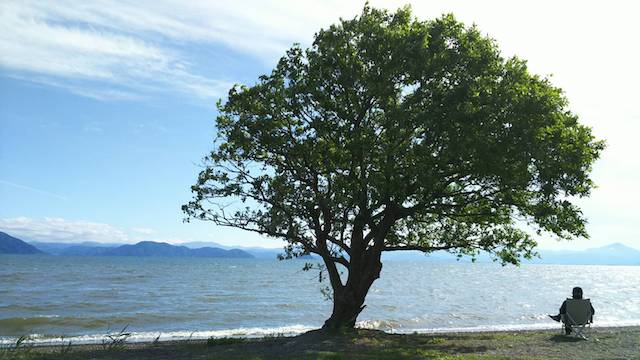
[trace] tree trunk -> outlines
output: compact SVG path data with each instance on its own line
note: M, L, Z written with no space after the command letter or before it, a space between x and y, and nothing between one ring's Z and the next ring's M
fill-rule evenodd
M325 321L323 329L333 331L344 329L352 329L355 325L356 320L361 311L364 309L364 296L360 296L351 290L344 289L341 293L336 293L334 289L333 302L333 309L331 317Z
M352 262L349 271L347 283L339 288L333 287L333 309L331 317L324 322L323 329L329 331L333 331L348 330L354 328L358 316L365 306L364 303L366 296L373 282L379 277L382 266L379 253L365 260L363 267L357 266Z

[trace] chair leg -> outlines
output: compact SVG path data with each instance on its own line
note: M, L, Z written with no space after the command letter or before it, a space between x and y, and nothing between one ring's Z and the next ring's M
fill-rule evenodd
M585 333L586 328L583 326L575 326L577 327L573 327L573 329L575 332L575 337L578 337L583 339L584 340L588 340L588 338Z

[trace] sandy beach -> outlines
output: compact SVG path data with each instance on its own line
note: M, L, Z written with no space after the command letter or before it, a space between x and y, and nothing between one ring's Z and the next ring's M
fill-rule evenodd
M640 327L618 327L614 328L595 328L591 330L590 337L588 341L562 336L559 331L482 332L434 334L390 334L373 330L359 330L352 334L330 336L318 331L313 331L294 337L279 336L255 339L226 338L192 341L87 345L67 346L31 347L27 345L16 351L0 350L0 359L101 359L297 359L640 359Z

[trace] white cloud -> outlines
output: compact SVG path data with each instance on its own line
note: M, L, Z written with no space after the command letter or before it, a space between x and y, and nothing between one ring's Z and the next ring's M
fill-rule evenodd
M42 18L83 23L111 31L139 37L147 37L154 35L181 42L219 43L240 51L253 54L261 58L278 56L295 41L310 41L312 35L321 26L336 21L340 15L352 15L363 6L356 2L347 3L338 1L310 2L286 1L249 1L225 2L195 1L185 2L165 0L143 1L132 3L117 1L93 1L89 2L61 1L45 4L41 2L21 2L21 6L28 6Z
M12 235L28 240L32 240L48 242L67 242L71 243L76 242L90 241L116 243L124 243L132 241L131 237L126 231L108 224L92 222L80 220L68 220L60 218L44 218L38 219L23 217L16 218L6 218L0 219L0 229Z
M88 2L66 1L46 2L26 0L16 1L0 1L0 66L19 73L13 75L46 85L60 87L79 95L100 100L138 100L156 92L176 92L204 99L218 98L224 95L236 79L212 79L200 74L190 61L202 46L218 46L254 56L258 60L272 64L295 42L310 43L315 31L336 21L340 15L352 16L361 8L362 4L333 1L313 3L290 1L194 2L164 1L141 1L133 3L114 1L94 1Z
M98 0L86 2L64 0L53 2L8 0L0 3L0 65L10 69L58 77L88 79L126 87L135 94L169 89L203 98L220 97L235 79L212 79L199 75L190 60L201 47L218 45L252 55L268 64L273 64L294 41L309 45L316 31L338 21L340 17L351 18L361 11L365 1L236 1L230 2L151 0L131 2ZM627 100L631 98L638 74L628 71L638 60L638 48L628 45L635 42L634 27L637 6L632 2L597 3L544 1L535 3L447 1L429 3L413 1L414 13L422 19L432 18L451 11L468 24L477 23L482 31L496 38L506 54L518 54L527 59L533 70L543 74L555 74L556 82L568 91L574 103L590 104L593 91L624 85L616 94ZM104 90L94 97L96 90L88 91L86 97L123 99L123 89L111 93ZM372 1L373 6L397 9L408 1ZM613 91L598 91L601 100L612 100ZM581 16L575 16L578 7ZM586 99L581 95L589 91Z
M146 228L132 228L131 230L136 233L138 234L145 235L152 235L156 233L156 231L152 229Z
M123 228L108 224L91 221L48 217L40 218L18 217L14 218L0 218L0 230L27 241L78 243L87 241L105 243L135 243L146 240L177 244L196 240L190 237L165 236L154 229L146 227Z

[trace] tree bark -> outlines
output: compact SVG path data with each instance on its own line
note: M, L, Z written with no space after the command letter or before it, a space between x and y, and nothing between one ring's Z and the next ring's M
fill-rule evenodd
M364 302L367 294L374 281L379 278L382 267L380 260L380 251L374 254L370 254L363 256L363 263L359 266L353 266L360 262L351 262L349 272L347 283L343 286L337 288L333 285L333 310L331 316L324 322L323 329L327 331L336 331L353 329L358 316L365 307Z
M333 299L334 302L332 314L325 322L323 326L323 330L336 331L344 329L346 330L354 328L358 316L364 308L364 297L349 290L345 289L342 293L338 294L334 292Z

